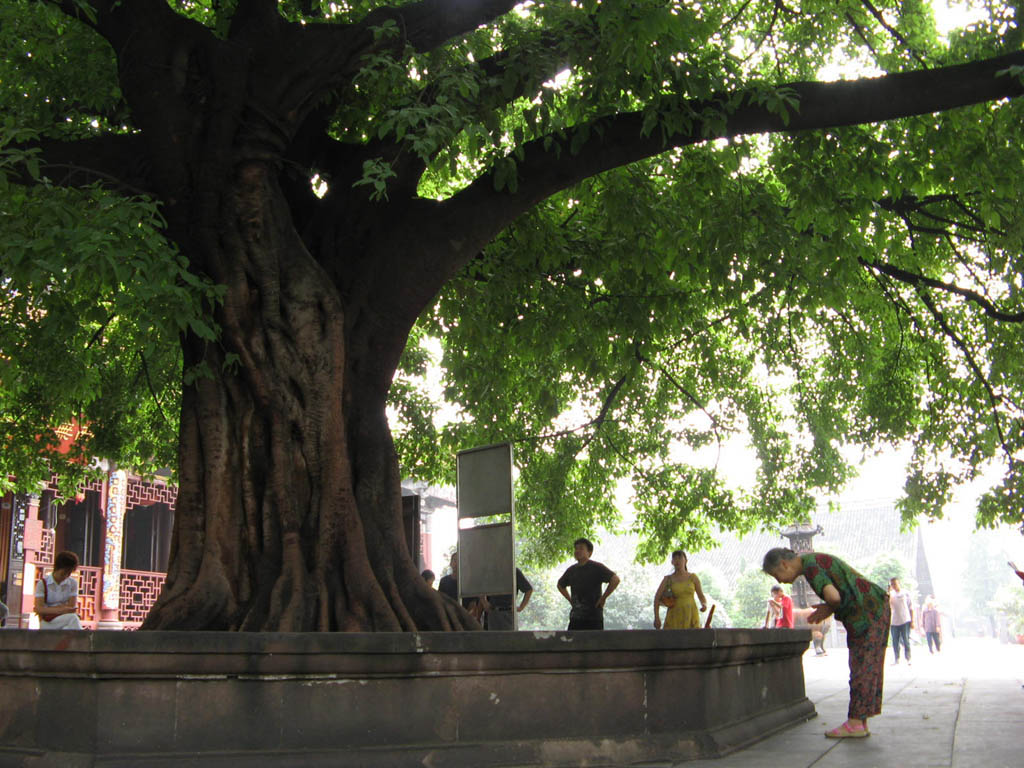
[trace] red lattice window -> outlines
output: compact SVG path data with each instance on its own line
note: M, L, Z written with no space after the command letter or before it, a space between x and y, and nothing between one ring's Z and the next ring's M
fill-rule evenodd
M79 593L77 603L77 612L83 624L92 624L96 622L98 613L96 601L102 579L102 569L97 567L79 567L75 574L79 581Z
M122 570L120 578L120 594L119 617L120 621L127 625L138 625L142 622L157 599L163 586L166 577L165 573Z
M39 565L53 566L55 552L55 529L43 528L42 533L40 549L37 555L36 562Z
M170 509L174 511L177 494L177 487L164 485L159 483L150 483L135 479L129 479L126 494L126 509L131 509L136 506L143 506L156 503L166 503Z

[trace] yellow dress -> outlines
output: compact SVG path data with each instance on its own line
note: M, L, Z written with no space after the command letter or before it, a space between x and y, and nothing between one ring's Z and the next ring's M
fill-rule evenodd
M664 623L664 629L693 629L702 627L700 616L695 599L695 586L692 578L688 578L685 582L671 581L671 590L675 600L674 606L668 610Z

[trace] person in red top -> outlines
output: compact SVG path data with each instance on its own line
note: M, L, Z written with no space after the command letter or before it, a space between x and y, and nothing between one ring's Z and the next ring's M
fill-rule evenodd
M775 624L775 628L794 628L795 624L794 622L793 605L792 598L786 595L781 585L774 585L771 589L772 600L776 603L778 613Z

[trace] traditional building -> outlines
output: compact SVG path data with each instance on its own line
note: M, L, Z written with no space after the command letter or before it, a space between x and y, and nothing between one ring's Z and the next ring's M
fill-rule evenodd
M35 582L52 565L56 551L73 550L80 558L78 614L86 628L135 629L140 625L159 594L165 579L177 488L158 479L150 482L117 469L107 471L102 479L81 488L74 499L62 499L52 483L37 494L7 494L0 498L0 596L10 609L7 627L27 627L33 612Z
M27 628L33 614L35 582L52 566L56 552L71 550L80 558L78 612L84 627L91 629L138 629L160 592L166 577L177 488L160 479L149 481L120 470L109 470L102 479L81 488L75 499L62 499L53 483L36 494L7 494L0 498L0 599L9 606L8 628ZM434 509L451 503L427 493L421 498L426 487L403 489L403 514L408 546L420 569L431 566L431 538L429 524L422 524Z

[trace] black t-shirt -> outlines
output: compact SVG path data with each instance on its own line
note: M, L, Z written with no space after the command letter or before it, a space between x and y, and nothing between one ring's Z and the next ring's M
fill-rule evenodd
M458 587L456 578L450 574L442 577L438 584L438 591L450 597L454 600L458 600Z
M442 577L439 582L438 587L438 591L450 597L454 600L458 600L458 585L457 578L450 574ZM473 597L463 598L462 603L463 607L468 608L478 602L478 598Z
M582 564L576 563L567 569L557 583L559 587L568 587L572 602L573 614L576 618L599 617L602 613L596 606L597 602L603 593L602 585L609 582L615 574L604 565L591 559Z
M500 610L511 610L513 606L513 595L509 594L502 594L500 595L489 595L488 599L493 608ZM532 586L519 568L516 568L516 589L518 593L525 593L533 590Z

